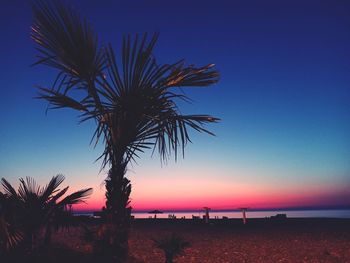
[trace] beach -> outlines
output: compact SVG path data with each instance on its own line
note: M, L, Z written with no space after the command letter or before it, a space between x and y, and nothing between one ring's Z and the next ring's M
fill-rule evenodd
M317 219L313 218L301 219L293 219L289 218L284 220L262 219L249 219L246 225L242 225L242 220L237 219L221 220L211 220L210 224L204 224L202 220L196 221L189 219L184 220L158 219L137 219L132 222L129 244L131 257L129 262L140 263L160 263L165 262L163 252L155 247L152 240L174 232L178 234L191 243L190 247L186 249L184 254L175 258L174 262L183 263L193 262L198 263L215 262L219 263L278 262L350 262L350 219ZM82 239L82 228L73 228L68 232L59 232L54 237L54 245L61 249L73 251L80 254L79 258L88 260L92 248L91 244ZM58 261L60 256L52 259L51 263Z

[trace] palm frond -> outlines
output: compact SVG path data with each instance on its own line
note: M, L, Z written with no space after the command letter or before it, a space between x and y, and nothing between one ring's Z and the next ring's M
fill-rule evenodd
M7 221L6 221L4 216L0 215L0 250L2 246L4 250L9 250L13 248L19 244L23 239L24 236L22 232L18 229L11 227Z
M155 33L147 44L147 34L144 34L140 43L139 42L137 33L133 42L130 35L124 37L123 41L121 57L121 67L117 63L115 52L110 44L106 52L106 57L109 65L108 72L114 89L118 96L123 96L136 88L142 87L143 83L142 82L150 76L153 71L157 68L155 60L152 56L153 49L157 41L159 34Z
M88 197L92 194L92 188L90 188L86 189L80 190L69 195L59 202L58 201L58 206L63 207L67 205L71 205L75 204L84 203Z
M37 0L32 3L32 10L34 17L34 21L32 26L31 37L37 45L37 49L39 53L37 64L44 64L53 67L82 82L89 82L102 72L105 65L105 59L103 51L98 46L98 39L96 34L88 22L79 15L79 13L70 6L64 5L63 1L55 0L51 1Z
M42 87L39 87L39 93L37 97L35 98L47 100L51 106L52 109L65 108L70 108L83 112L87 112L88 110L88 106L90 105L85 105L69 96L63 94L58 91L55 90Z
M197 68L193 65L183 68L182 65L178 66L174 66L171 72L164 81L163 85L167 87L190 87L194 86L201 87L208 86L217 83L219 80L219 75L218 71L214 69L215 65L213 64L209 64L202 67Z
M57 175L52 177L50 181L46 186L42 188L42 190L40 194L40 198L42 202L47 202L52 195L55 194L58 190L57 188L62 184L65 179L64 175L60 174ZM64 192L63 193L64 195Z
M22 200L26 200L32 196L39 197L41 190L40 186L37 183L32 177L26 177L26 179L21 178L19 179L20 183L18 190L18 194L21 198Z
M51 205L56 205L56 204L58 200L59 199L68 191L69 187L68 185L67 187L66 187L60 191L49 200L51 201L49 201Z
M2 178L1 181L1 183L4 189L6 195L8 195L10 197L17 197L17 193L16 191L8 181L4 178Z
M99 47L97 36L90 25L85 19L81 18L78 12L70 6L65 4L60 0L44 1L46 0L35 0L32 5L32 9L34 20L31 32L31 37L37 46L38 56L38 60L36 64L43 64L59 70L55 82L56 84L58 79L62 79L56 91L59 91L64 86L64 96L72 89L83 90L89 97L93 99L96 107L101 108L101 101L99 95L95 86L95 82L98 77L103 75L103 71L106 67L106 59L104 49ZM54 100L53 102L59 103L58 107L67 107ZM41 97L50 101L45 94ZM56 96L55 99L61 99Z

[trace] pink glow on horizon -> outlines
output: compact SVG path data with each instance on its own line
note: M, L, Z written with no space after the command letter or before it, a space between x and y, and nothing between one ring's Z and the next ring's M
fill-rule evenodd
M202 176L202 180L178 177L146 177L135 179L131 196L131 205L134 210L150 210L154 209L169 210L196 210L200 209L204 206L208 206L214 209L235 209L239 207L247 207L258 209L297 207L340 206L349 205L350 193L348 189L343 185L304 185L303 187L299 185L290 185L283 187L276 187L273 185L249 182L236 182L231 180L225 181L217 181L213 178ZM86 203L75 206L75 210L100 210L104 204L105 200L104 195L104 188L96 188L93 196Z

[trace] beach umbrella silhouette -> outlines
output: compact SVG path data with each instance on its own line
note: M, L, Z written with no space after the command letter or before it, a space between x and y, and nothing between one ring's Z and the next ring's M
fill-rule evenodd
M244 207L241 207L237 209L240 209L242 211L243 217L243 224L246 224L246 211L250 208Z
M210 219L209 212L211 209L212 208L207 207L203 207L203 208L205 211L205 222L208 223L209 223L209 217Z
M157 218L157 214L162 214L163 212L159 210L154 210L147 212L150 214L154 214L154 218Z

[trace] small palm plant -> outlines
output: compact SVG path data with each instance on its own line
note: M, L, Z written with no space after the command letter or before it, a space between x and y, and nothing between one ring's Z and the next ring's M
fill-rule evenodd
M165 263L173 263L173 260L175 256L179 255L184 253L184 249L190 246L190 243L184 240L183 238L179 236L174 233L171 234L171 235L163 237L164 238L158 239L153 239L154 242L156 247L162 250L165 254Z
M63 198L69 187L66 187L61 190L59 187L65 179L63 175L58 175L53 177L46 186L40 187L33 178L29 177L25 179L21 178L17 192L14 188L6 179L2 178L1 183L4 189L4 193L1 193L0 206L0 216L1 220L0 224L1 242L7 249L16 246L18 243L23 241L24 247L30 251L33 249L41 230L44 230L46 243L50 240L52 230L56 227L56 230L61 224L67 222L62 222L62 218L66 218L70 212L67 207L74 204L85 202L86 198L92 193L92 188L84 189L73 193Z

